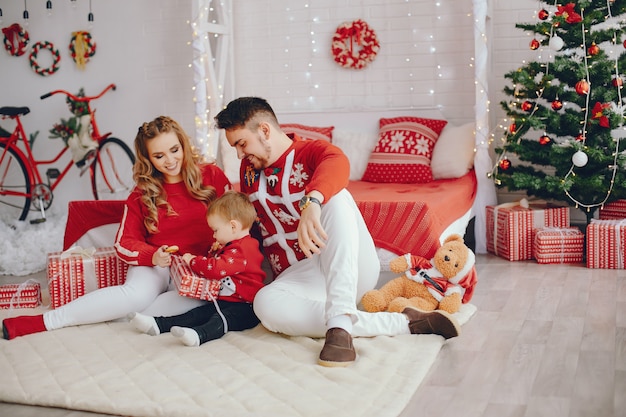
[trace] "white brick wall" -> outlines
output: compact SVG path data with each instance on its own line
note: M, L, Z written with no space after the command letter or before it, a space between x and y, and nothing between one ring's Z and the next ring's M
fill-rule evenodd
M268 99L277 112L296 110L356 109L364 107L385 108L402 108L441 105L446 116L459 122L473 119L474 87L473 70L470 66L474 48L473 35L472 0L365 0L359 1L313 0L238 0L233 2L235 21L236 81L237 95L258 95ZM378 57L363 70L344 69L334 62L330 50L331 39L338 25L359 18L363 19L376 31L381 47Z
M237 93L241 95L257 94L268 98L278 111L372 107L442 106L443 114L456 123L472 120L474 115L473 40L472 0L233 0L235 14ZM192 71L189 67L191 57L189 20L192 0L112 0L92 2L95 24L91 32L99 50L85 71L76 70L66 52L71 32L87 28L88 1L78 0L73 10L69 1L56 0L52 17L45 14L45 2L29 2L31 42L50 40L62 51L62 66L57 74L43 78L30 70L27 57L13 57L0 50L0 106L16 105L32 107L25 121L28 132L41 131L35 147L39 155L58 149L59 144L47 138L52 123L69 115L61 98L39 101L40 94L59 88L75 91L82 87L92 94L111 82L118 83L118 90L102 100L97 111L103 125L131 144L138 124L162 113L178 118L188 132L193 133ZM491 45L491 122L494 127L502 116L498 103L502 98L503 74L519 66L523 59L534 56L528 47L529 38L513 26L517 22L532 21L538 3L530 0L507 1L492 0L493 6ZM330 52L330 40L338 24L363 17L376 31L382 46L379 57L363 71L344 69L333 62ZM54 205L63 209L68 199L90 198L87 177L82 177L79 186L59 187ZM22 20L23 1L0 0L3 16L1 28ZM46 57L42 51L40 58L42 65Z

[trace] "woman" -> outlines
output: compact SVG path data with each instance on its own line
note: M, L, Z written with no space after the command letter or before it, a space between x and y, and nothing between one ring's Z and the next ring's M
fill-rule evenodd
M171 253L167 251L168 247L177 246L180 253L203 255L207 253L214 241L213 234L206 221L206 211L209 204L232 186L224 174L216 165L200 163L200 157L193 152L189 138L177 122L167 116L161 116L152 121L145 123L139 128L135 141L135 151L137 158L133 171L136 186L126 201L122 220L116 236L115 246L118 256L130 265L125 283L119 286L106 287L87 294L63 306L40 315L10 318L3 320L3 332L6 340L33 333L71 326L96 323L122 318L133 312L140 311L148 315L170 315L181 314L206 302L179 296L176 291L168 291Z

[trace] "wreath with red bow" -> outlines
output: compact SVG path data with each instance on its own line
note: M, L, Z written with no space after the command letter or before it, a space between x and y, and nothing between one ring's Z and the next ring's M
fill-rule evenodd
M380 48L380 45L374 30L370 28L366 22L358 18L352 22L346 22L338 26L332 40L331 48L334 59L337 63L343 67L357 69L361 69L374 60Z
M13 56L20 56L24 54L29 41L29 36L28 32L24 29L17 23L12 24L12 25L2 29L2 33L4 34L4 45L6 50Z

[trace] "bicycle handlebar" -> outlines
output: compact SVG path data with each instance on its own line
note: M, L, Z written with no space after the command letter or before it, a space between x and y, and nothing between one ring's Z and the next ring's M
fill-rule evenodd
M39 99L43 100L53 95L58 94L64 94L73 100L79 102L88 102L92 100L100 98L102 96L111 89L116 91L116 85L112 83L107 86L102 92L95 96L89 96L79 97L65 90L56 90L42 95Z

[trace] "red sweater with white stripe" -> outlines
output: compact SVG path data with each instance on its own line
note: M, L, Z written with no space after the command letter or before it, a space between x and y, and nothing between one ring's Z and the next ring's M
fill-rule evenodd
M207 204L192 197L188 192L183 182L171 184L164 183L163 187L167 196L167 200L176 214L168 216L165 208L158 208L158 232L153 234L148 232L144 225L143 219L147 216L148 210L141 201L141 191L136 187L126 200L123 216L116 237L115 248L119 257L130 265L153 266L152 259L154 253L163 245L178 245L180 254L189 253L196 255L206 255L214 241L213 232L208 225L206 218ZM221 169L215 165L202 165L203 183L215 187L217 196L221 196L225 191L232 188L229 181Z
M252 303L257 292L262 286L266 275L262 268L263 256L259 248L259 242L249 235L239 239L235 240L207 256L196 256L190 263L191 269L197 274L208 279L221 280L221 288L218 299L229 301Z
M349 181L349 161L343 152L336 146L323 140L303 140L296 135L290 135L294 142L275 163L261 171L256 171L247 159L242 160L240 173L241 179L241 191L246 193L254 204L260 221L260 227L266 254L275 276L291 265L305 258L298 245L296 233L300 218L299 200L310 191L316 190L322 193L326 201L346 187Z

